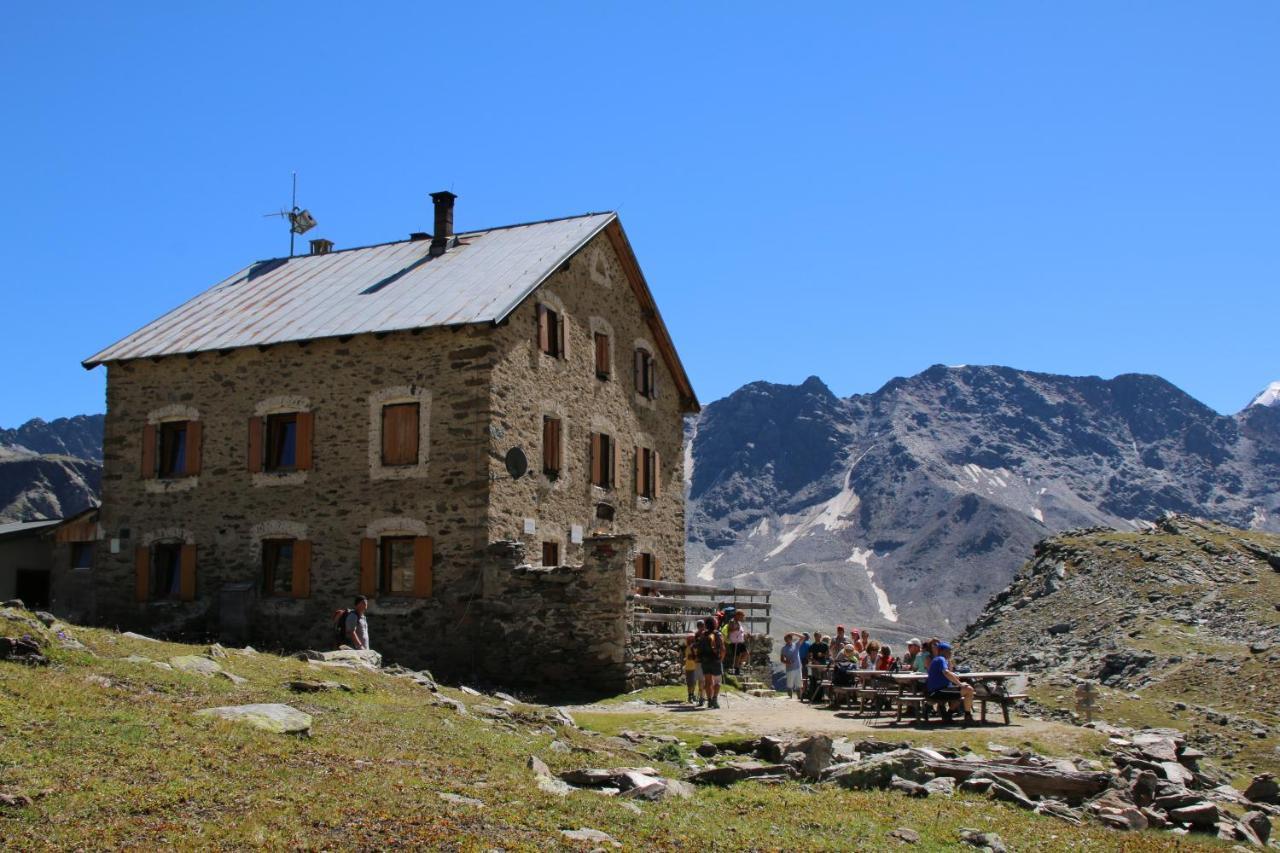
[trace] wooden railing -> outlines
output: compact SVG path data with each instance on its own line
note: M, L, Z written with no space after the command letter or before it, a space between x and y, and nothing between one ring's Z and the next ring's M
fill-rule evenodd
M714 614L725 605L731 605L745 614L744 619L748 631L754 634L768 634L771 626L771 590L724 586L703 585L638 578L632 578L629 599L632 605L632 617L637 625L662 626L667 629L652 632L667 635L689 631L697 621Z

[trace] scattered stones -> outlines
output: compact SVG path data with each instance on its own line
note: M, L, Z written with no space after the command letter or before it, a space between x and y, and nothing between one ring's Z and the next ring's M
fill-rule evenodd
M194 713L198 716L211 716L230 721L244 723L263 730L281 734L309 734L313 720L310 715L284 704L268 703L217 707L199 710Z
M958 834L961 841L981 850L987 850L993 853L1006 853L1007 849L998 833L983 832L973 829L961 829Z
M720 750L715 744L708 741L703 741L696 749L697 754L705 758L711 758L718 754Z
M917 798L927 798L930 792L926 786L916 782L901 778L895 775L891 779L888 787L903 793L910 797Z
M382 659L379 652L369 649L341 649L329 651L303 651L296 656L301 660L330 665L345 666L355 668L368 668L377 669L381 668Z
M887 833L888 837L897 841L908 844L917 844L920 840L920 836L918 832L912 829L904 827L899 827Z
M121 634L122 637L137 640L149 642L161 642L154 638L130 631L126 631Z
M169 663L172 668L178 671L210 677L221 671L221 666L215 661L205 656L199 655L182 655L169 658Z
M580 828L575 830L561 830L561 835L570 840L584 842L600 844L608 844L619 849L622 845L606 833L596 830L588 828Z
M224 670L219 670L216 674L216 676L223 678L233 683L234 685L239 686L247 683L248 679Z
M448 792L437 792L437 795L440 799L455 805L461 805L479 808L484 808L485 805L483 801L475 798L460 795Z
M708 784L727 786L750 778L764 776L780 776L791 777L795 773L788 764L769 764L753 761L737 761L718 767L709 768L695 773L688 777L687 781L697 784Z
M45 666L50 662L41 652L41 648L38 642L30 637L25 636L20 638L0 637L0 660L6 660L31 666Z
M294 692L301 693L311 693L340 691L345 692L355 692L351 686L334 681L325 681L305 679L287 681L285 686Z
M956 782L954 778L944 776L940 776L928 781L924 784L924 788L932 795L950 797L954 795L956 788Z
M206 654L209 657L216 660L224 660L228 658L228 654L225 648L219 644L215 643L208 647Z
M870 758L840 766L832 772L825 773L822 778L834 782L842 787L853 789L867 789L887 787L895 776L914 781L920 781L927 778L924 769L925 759L915 754L912 750L900 749L875 755Z

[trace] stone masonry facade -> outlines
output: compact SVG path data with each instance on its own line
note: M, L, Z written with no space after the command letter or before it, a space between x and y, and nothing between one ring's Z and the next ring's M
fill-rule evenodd
M636 347L658 350L610 240L602 233L593 238L502 322L317 340L109 363L101 523L105 538L95 550L92 599L96 622L176 636L222 636L272 648L331 647L333 613L361 590L366 544L396 536L428 542L431 582L428 594L373 596L369 616L373 644L389 661L465 674L488 668L476 657L492 615L483 604L509 595L515 572L540 565L543 543L555 543L562 566L582 566L592 537L635 536L629 554L649 554L660 578L683 580L684 540L682 406L667 362L656 358L656 399L637 395L631 366ZM288 411L310 417L311 463L307 469L271 474L245 463L252 442L250 420ZM199 424L198 474L168 479L141 476L144 438L175 419ZM139 554L164 542L188 547L194 569L182 596L156 601L136 593ZM388 468L378 459L382 405L417 404L420 450L416 465ZM308 542L309 571L291 596L263 595L263 542L282 538ZM621 453L613 489L603 489L590 483L590 445L592 432L615 436ZM552 305L564 320L564 352L559 358L542 353L538 341L538 304ZM554 480L541 473L543 418L562 420L562 471ZM658 494L651 499L635 495L633 454L638 446L653 451L658 462ZM596 376L594 334L608 333L613 368L607 381ZM615 554L600 592L622 609L615 587L629 575ZM495 557L492 544L518 543L523 569ZM513 479L505 460L514 447L525 452L529 471Z

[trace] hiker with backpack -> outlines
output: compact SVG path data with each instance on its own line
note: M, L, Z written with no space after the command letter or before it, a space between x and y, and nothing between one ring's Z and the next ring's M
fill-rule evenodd
M368 624L365 616L368 606L368 601L365 596L359 595L354 599L353 608L340 610L335 615L335 624L338 647L345 646L358 650L366 650L370 648L369 641Z
M714 617L709 617L702 622L703 631L697 640L699 657L705 680L704 691L707 698L707 708L719 709L718 698L720 690L720 680L723 670L723 662L726 648L725 641L718 630Z

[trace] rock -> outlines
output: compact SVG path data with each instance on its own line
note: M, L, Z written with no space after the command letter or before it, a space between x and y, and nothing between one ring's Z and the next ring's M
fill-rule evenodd
M468 715L468 710L466 705L462 701L443 696L437 695L434 698L433 704L437 706L450 708L458 714L464 716Z
M305 651L298 655L299 659L329 664L380 669L383 657L377 651L369 649L358 650L354 649L341 649L329 651Z
M109 688L114 686L110 679L100 675L94 674L90 674L85 677L84 682L105 688Z
M804 778L813 781L819 780L823 771L832 764L834 757L833 741L828 735L818 734L790 744L786 747L788 752L798 752L803 755L798 770Z
M1095 811L1096 818L1105 825L1114 829L1130 831L1140 831L1148 828L1149 822L1141 810L1133 806L1128 806L1123 808L1103 807Z
M551 778L552 774L546 763L536 756L530 756L527 762L528 768L537 776Z
M972 793L985 794L990 790L995 781L994 777L975 774L964 780L959 783L959 788L963 791Z
M1006 853L1007 849L998 834L989 832L982 832L972 829L961 829L958 834L961 841L977 848L990 850L994 853Z
M823 779L850 789L886 788L894 776L913 781L925 781L930 777L924 770L924 759L909 750L894 750L842 766L834 773L824 774Z
M149 642L161 642L154 638L136 633L131 631L126 631L121 634L122 637L137 640Z
M0 792L0 806L11 808L23 808L31 806L34 803L31 797L21 793L13 794Z
M230 681L235 685L239 686L248 682L248 679L242 677L224 670L219 670L216 675Z
M769 736L764 736L759 739L756 746L756 753L759 758L765 761L776 763L782 761L784 754L784 744L780 739Z
M239 650L238 653L245 656L254 656L258 655L258 651L251 646L245 646L244 648Z
M573 788L566 783L553 777L545 776L536 776L536 783L539 789L546 793L562 797L567 795Z
M927 798L930 793L925 785L896 776L892 776L889 785L890 788L901 792L910 797L917 798Z
M462 805L480 808L484 807L484 802L478 799L464 796L448 792L437 792L437 795L440 799L455 805Z
M33 611L34 616L47 627L52 627L57 620L57 618L52 614L45 611Z
M713 757L719 753L719 748L713 743L709 741L703 741L695 750L697 754L705 758Z
M570 713L564 709L559 707L553 707L546 710L543 715L546 720L554 725L559 725L576 728L576 722Z
M995 778L988 791L988 795L994 799L1013 803L1031 811L1036 805L1017 784L1007 779Z
M854 745L854 750L860 755L866 756L876 754L894 751L903 748L904 744L899 744L883 742L873 739L866 739L858 741Z
M620 792L650 784L658 780L658 772L652 767L620 767L616 768L586 768L561 772L558 777L571 785L587 787L616 787Z
M956 780L950 777L941 776L930 780L923 785L931 795L952 797L956 789Z
M1060 802L1052 800L1045 800L1037 803L1033 813L1040 815L1046 815L1057 818L1072 825L1079 826L1082 821L1082 814L1077 810L1071 808Z
M312 717L288 705L275 703L216 707L195 711L196 716L211 716L230 721L242 722L267 731L284 734L308 734L312 725Z
M575 830L561 830L561 835L570 840L600 844L608 844L614 847L621 847L622 845L606 833L597 830L586 828L582 828Z
M6 660L33 666L43 666L48 665L49 661L41 652L41 648L37 641L29 637L14 638L8 637L0 637L0 660Z
M551 741L548 747L551 751L559 753L568 753L572 751L572 747L563 741L556 739ZM554 729L550 731L554 733Z
M912 844L918 843L920 839L919 833L912 829L904 827L900 827L888 832L888 837L903 843Z
M711 784L725 786L754 777L774 775L793 776L792 768L785 764L763 764L759 762L746 761L742 762L732 762L723 766L710 768L694 773L686 779L693 784Z
M1154 806L1167 812L1197 804L1205 800L1202 795L1180 788L1169 792L1162 793L1155 797L1153 802Z
M1158 780L1155 774L1146 770L1141 770L1132 779L1129 786L1129 796L1138 807L1151 805L1156 797L1158 784Z
M1280 783L1278 783L1274 774L1267 772L1254 777L1244 792L1244 796L1252 802L1280 805Z
M182 655L169 658L169 663L175 670L183 672L211 677L216 673L221 671L221 666L210 658L200 655Z
M1057 623L1048 627L1047 632L1051 635L1055 636L1068 633L1072 630L1072 624L1067 622L1060 623Z
M1263 812L1255 810L1246 812L1240 817L1240 822L1251 830L1263 845L1267 844L1270 836L1271 828L1271 821Z
M1249 644L1249 649L1252 654L1263 654L1269 651L1272 647L1270 643L1264 642L1253 642Z
M207 648L206 655L209 657L216 660L223 660L229 658L226 649L219 644L215 643Z
M3 607L24 610L26 609L25 603L21 599L13 598L14 599L9 599L3 602Z
M465 685L464 685L459 688L464 694L477 697L483 695L480 691Z
M167 662L156 661L152 661L151 665L155 668L166 671L173 671L174 668Z
M1196 778L1192 772L1176 761L1167 761L1158 763L1166 779L1184 785L1191 785Z
M143 656L132 654L123 659L125 662L136 663L155 663L152 659Z
M694 788L686 782L678 780L657 779L645 785L637 786L623 792L622 796L629 799L638 799L648 801L658 801L673 798L688 799L693 796Z
M1217 806L1208 802L1202 802L1172 810L1167 813L1171 822L1189 824L1195 828L1208 829L1215 827L1219 818L1219 811Z
M1170 738L1139 733L1133 737L1132 742L1147 759L1157 763L1168 762L1176 762L1178 758L1177 747L1174 741Z
M334 691L355 692L350 686L334 681L324 681L305 679L287 681L285 686L294 692L303 693L329 692Z

